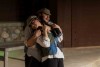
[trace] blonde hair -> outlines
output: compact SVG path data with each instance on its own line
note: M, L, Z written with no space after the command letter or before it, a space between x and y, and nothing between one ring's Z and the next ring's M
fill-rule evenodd
M32 15L34 16L29 16L27 20L26 19L27 25L30 25L33 20L38 18L36 17L38 16Z

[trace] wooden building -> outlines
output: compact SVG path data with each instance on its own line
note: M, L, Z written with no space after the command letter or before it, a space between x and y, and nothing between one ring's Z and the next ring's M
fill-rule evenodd
M0 0L0 22L4 22L3 23L7 22L10 23L7 21L13 22L11 21L16 22L16 21L20 22L25 23L26 18L30 15L35 14L36 14L36 11L44 7L48 8L50 9L52 14L51 17L52 21L60 25L63 30L64 35L64 39L62 43L64 47L73 47L90 46L100 46L100 29L99 31L100 27L100 0Z

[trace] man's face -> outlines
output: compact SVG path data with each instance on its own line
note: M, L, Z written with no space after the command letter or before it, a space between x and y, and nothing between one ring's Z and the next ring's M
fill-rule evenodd
M50 15L43 13L42 14L43 20L48 23L50 19Z

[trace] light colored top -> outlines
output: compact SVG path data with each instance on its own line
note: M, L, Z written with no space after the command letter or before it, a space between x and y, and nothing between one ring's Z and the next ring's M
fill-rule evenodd
M41 55L39 50L37 49L36 44L31 47L27 47L27 43L25 43L25 46L28 48L26 54L29 56L31 56L35 58L39 61L41 61ZM25 35L25 40L28 40L32 35L31 30L28 25L25 29L25 33L24 31Z
M59 47L57 47L57 53L54 55L48 55L44 57L42 57L42 62L49 58L64 58L64 54L63 53ZM37 39L37 43L38 43L43 47L50 47L50 43L51 39L49 38L44 38L41 36ZM59 38L58 36L58 40L60 43L63 39L63 33Z
M35 45L31 47L27 47L27 43L25 43L26 47L28 48L27 53L28 56L32 56L38 60L39 61L43 60L42 61L42 62L49 58L64 58L64 54L63 53L59 48L58 46L57 49L57 53L54 55L48 55L44 57L41 57L40 51L37 49L36 45ZM50 47L50 44L53 39L52 38L51 39L49 35L49 38L45 38L41 36L37 38L37 43L41 45L43 47ZM28 40L32 35L31 30L28 25L25 29L25 33L24 31L25 35L25 40ZM58 37L58 41L61 42L63 39L63 33L62 35ZM50 32L49 34L51 34Z

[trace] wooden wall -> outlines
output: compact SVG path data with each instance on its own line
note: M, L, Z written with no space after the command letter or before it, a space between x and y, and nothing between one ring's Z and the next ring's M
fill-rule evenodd
M100 30L99 32L100 26L100 1L98 0L27 0L29 1L23 0L0 0L0 21L25 21L29 15L35 14L35 12L41 8L45 7L50 9L52 14L51 17L52 20L56 23L60 25L63 30L64 34L64 39L62 43L64 47L71 47L88 46L95 46L100 45Z
M19 16L19 11L18 4L18 0L0 0L0 21L12 21L10 20L14 21L20 19L18 18Z
M59 0L57 4L58 5L57 8L57 21L58 23L61 27L64 33L64 37L63 44L64 47L71 47L72 46L71 39L71 0Z
M74 1L74 0L72 2L72 10L73 8L72 13L73 13L72 18L72 26L73 32L72 30L73 35L72 33L73 38L72 42L73 46L93 46L100 45L100 34L99 36L100 32L99 30L100 28L100 18L99 20L100 16L100 3L99 5L100 1L98 0L92 0L94 1L89 0L85 1L86 0L78 0Z
M0 0L0 21L26 21L27 18L31 15L36 14L37 10L38 10L45 7L48 8L49 8L49 4L50 5L48 0Z
M88 46L95 46L100 45L100 30L99 32L100 26L100 3L99 5L100 1L98 0L92 0L94 1L88 0L59 0L58 3L58 8L57 6L58 10L58 21L61 26L62 26L64 34L64 41L63 43L65 47L71 46L72 47Z

